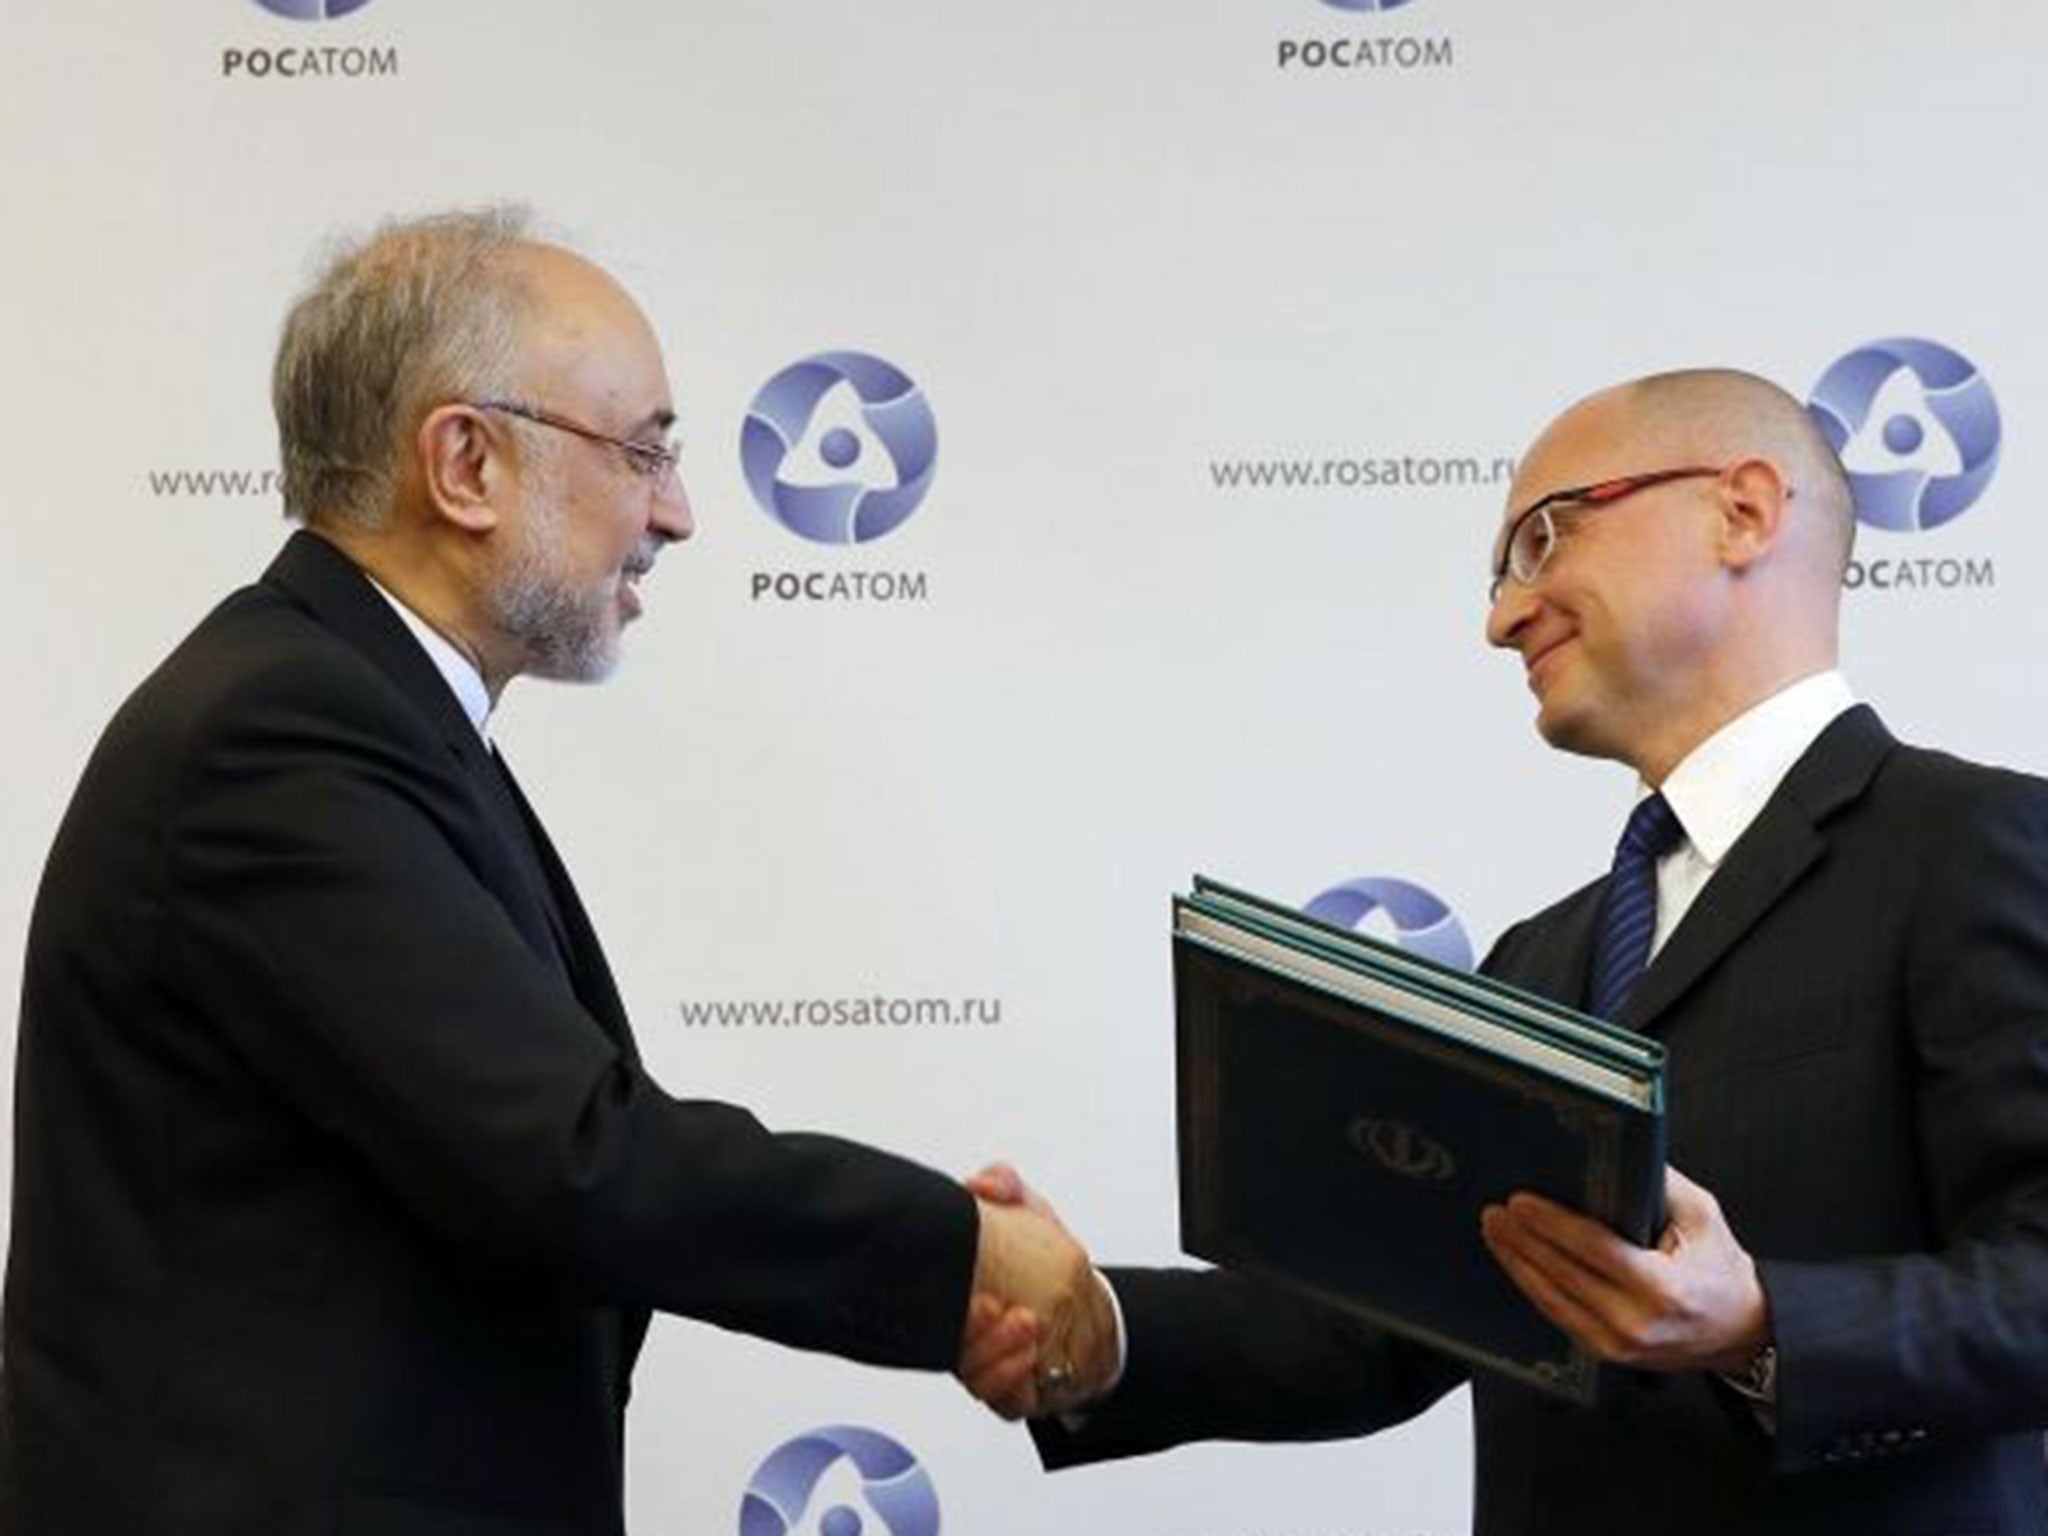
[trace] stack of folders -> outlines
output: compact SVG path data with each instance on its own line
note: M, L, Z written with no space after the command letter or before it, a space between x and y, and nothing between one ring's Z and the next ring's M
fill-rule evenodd
M1173 905L1182 1241L1192 1255L1299 1289L1464 1360L1583 1403L1596 1396L1597 1366L1515 1289L1481 1242L1481 1209L1526 1189L1590 1214L1641 1246L1662 1228L1664 1121L1663 1049L1652 1039L1200 877Z

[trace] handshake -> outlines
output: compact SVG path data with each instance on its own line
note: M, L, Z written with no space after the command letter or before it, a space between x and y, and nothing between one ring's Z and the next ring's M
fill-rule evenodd
M1111 1390L1121 1369L1121 1345L1115 1304L1086 1251L1074 1240L1048 1204L1027 1188L1014 1169L997 1163L966 1182L979 1205L980 1233L975 1272L957 1374L968 1391L1006 1419L1071 1412Z

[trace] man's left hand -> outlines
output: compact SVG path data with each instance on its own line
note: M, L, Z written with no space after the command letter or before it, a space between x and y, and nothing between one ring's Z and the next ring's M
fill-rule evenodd
M1532 1194L1520 1193L1482 1212L1482 1236L1505 1272L1540 1312L1600 1360L1654 1371L1742 1371L1769 1337L1768 1305L1753 1259L1739 1244L1711 1192L1667 1168L1666 1199L1669 1220L1654 1249L1637 1248L1600 1223Z

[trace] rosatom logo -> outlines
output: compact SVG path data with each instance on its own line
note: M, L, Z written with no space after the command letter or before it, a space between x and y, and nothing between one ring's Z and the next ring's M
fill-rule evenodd
M939 1536L940 1518L937 1496L930 1478L907 1449L875 1431L853 1426L834 1426L816 1429L783 1445L762 1462L743 1497L738 1536L784 1536L815 1531L818 1536ZM849 1464L862 1486L858 1495L881 1524L872 1528L852 1505L833 1501L813 1524L806 1524L809 1503L827 1474L841 1462Z
M1303 908L1309 916L1347 928L1356 928L1377 912L1392 926L1394 941L1404 948L1438 962L1468 971L1475 963L1470 941L1457 917L1444 902L1420 886L1390 877L1363 877L1337 885L1316 896Z
M1986 489L1997 467L2002 432L1991 388L1968 359L1941 344L1921 339L1897 338L1875 342L1847 354L1829 368L1813 389L1808 409L1843 461L1853 492L1858 521L1894 532L1937 528L1967 511Z
M320 20L336 18L350 14L368 4L371 0L256 0L263 8L277 15L297 20Z
M783 526L809 540L831 544L865 543L888 534L911 516L928 492L935 471L936 427L932 411L916 384L892 364L863 352L835 351L811 356L777 373L755 396L743 426L741 452L744 476L759 506Z

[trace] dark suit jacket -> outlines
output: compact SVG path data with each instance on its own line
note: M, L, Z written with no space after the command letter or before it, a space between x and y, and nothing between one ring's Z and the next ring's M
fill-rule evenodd
M770 1134L740 1108L671 1098L644 1075L599 946L553 851L422 650L351 563L322 539L299 533L259 583L232 596L132 695L94 754L52 851L31 927L19 1045L13 1223L0 1352L0 1531L27 1536L593 1536L621 1531L621 1410L649 1308L883 1364L942 1368L954 1362L976 1245L972 1201L938 1174L829 1137Z
M1776 1435L1765 1436L1749 1409L1715 1378L1609 1371L1596 1409L1576 1409L1490 1376L1475 1380L1476 1528L1487 1536L1840 1532L1845 1536L2038 1536L2043 1528L2041 1426L2048 1421L2048 784L1896 744L1868 708L1856 708L1827 728L1734 848L1646 973L1622 1021L1662 1037L1670 1054L1669 1159L1718 1196L1738 1238L1759 1260L1781 1358ZM1035 1426L1049 1465L1134 1454L1189 1440L1320 1438L1358 1433L1412 1416L1463 1378L1456 1364L1280 1292L1219 1273L1114 1271L1131 1343L1126 1381L1079 1433ZM1486 963L1490 972L1569 1003L1582 999L1602 881L1507 932Z

